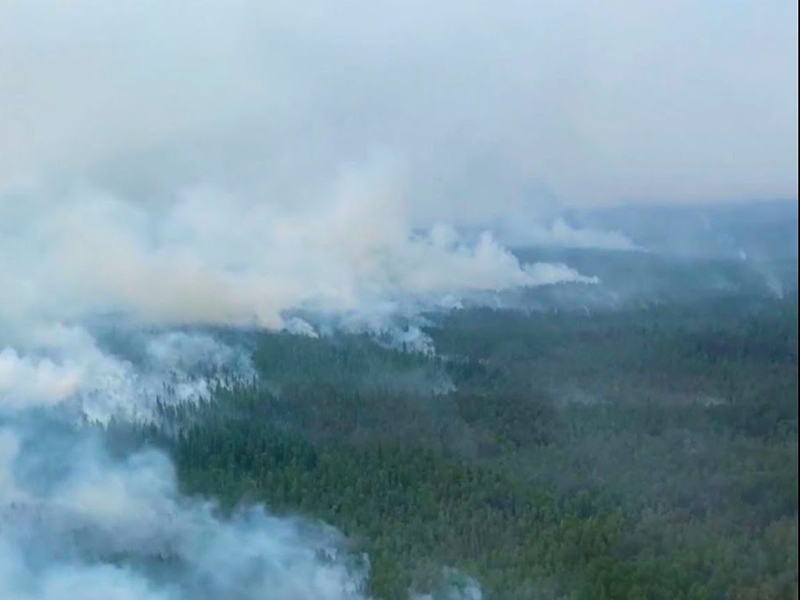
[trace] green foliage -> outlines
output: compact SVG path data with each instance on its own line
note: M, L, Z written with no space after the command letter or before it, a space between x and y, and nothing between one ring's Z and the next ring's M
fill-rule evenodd
M442 565L455 567L479 580L489 598L717 600L797 598L797 298L760 304L721 300L694 306L669 306L587 315L582 312L523 314L485 310L452 312L431 333L445 360L391 351L356 336L318 340L282 335L259 335L254 355L262 380L217 387L210 402L188 405L160 404L159 426L134 429L113 423L110 438L126 448L145 441L165 447L174 457L186 492L214 496L229 510L239 504L262 502L275 511L320 518L342 529L372 560L371 592L381 599L407 598L409 590L429 592L442 583ZM450 379L458 389L442 394L434 383Z

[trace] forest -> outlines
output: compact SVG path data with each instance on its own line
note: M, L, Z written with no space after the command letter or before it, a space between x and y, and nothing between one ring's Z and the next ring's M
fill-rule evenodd
M798 598L797 293L779 297L722 294L666 303L633 303L623 308L518 311L475 307L429 315L426 330L437 351L429 354L387 347L370 336L340 333L319 337L221 329L214 333L249 347L256 373L251 379L218 372L210 397L202 402L158 402L158 419L145 425L113 420L101 427L115 453L152 445L167 451L174 460L183 492L216 499L224 511L261 503L277 514L302 516L327 522L345 532L354 553L363 552L370 558L369 594L376 599L401 600L412 594L436 594L448 576L459 573L480 583L485 599L588 600L757 600Z

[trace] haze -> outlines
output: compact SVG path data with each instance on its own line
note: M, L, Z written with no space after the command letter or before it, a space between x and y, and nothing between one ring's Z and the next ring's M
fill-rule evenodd
M201 184L237 193L261 203L297 205L324 201L324 192L343 166L389 158L401 174L403 202L413 223L483 221L512 211L549 212L561 206L796 198L798 149L797 4L793 2L567 2L390 2L182 2L0 2L0 189L80 182L148 204Z

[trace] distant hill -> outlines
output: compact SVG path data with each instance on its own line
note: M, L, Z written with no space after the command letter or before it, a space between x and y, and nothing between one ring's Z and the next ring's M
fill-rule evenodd
M617 231L629 237L633 242L654 252L684 256L728 258L744 257L757 260L797 258L798 246L798 200L769 201L683 206L626 206L571 213L566 217L577 226Z

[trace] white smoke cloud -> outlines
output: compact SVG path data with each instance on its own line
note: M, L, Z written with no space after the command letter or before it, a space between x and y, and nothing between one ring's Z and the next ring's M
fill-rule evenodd
M225 8L203 3L204 18L196 11L147 3L148 8L109 10L80 2L54 8L43 21L21 6L6 6L0 45L0 72L8 83L0 93L0 128L8 145L0 160L0 326L23 336L34 324L73 323L98 315L121 315L143 324L224 324L251 325L314 334L285 313L303 308L328 313L371 313L375 305L420 298L429 306L439 306L441 298L527 286L597 281L562 265L523 265L489 232L470 242L445 222L464 222L475 195L452 190L447 201L460 206L421 217L432 202L416 145L378 131L360 131L354 144L347 143L348 133L339 131L340 112L353 113L339 81L308 59L284 63L282 45L295 54L321 50L312 42L333 43L347 61L365 53L342 47L317 25L313 15L286 5L262 9L238 3ZM144 39L148 41L134 55L113 41ZM307 49L289 41L308 26L313 32ZM169 34L167 23L180 24L185 35ZM294 77L286 66L301 66L309 71ZM162 26L144 15L160 10ZM19 127L26 121L37 125L26 134ZM466 182L474 168L455 175ZM255 24L269 25L265 37ZM481 202L500 201L495 194Z
M505 243L512 246L535 246L565 248L617 250L642 250L630 238L619 232L602 230L586 227L575 227L561 217L557 217L548 225L543 221L538 219L521 217L517 215L512 219L505 220L499 224L499 237Z
M440 590L433 594L412 595L412 600L483 600L484 596L481 588L477 581L455 569L449 568L445 568L443 571L444 584Z
M272 517L261 509L244 510L226 521L217 517L213 506L181 497L170 463L160 452L137 453L120 463L112 461L95 442L78 438L68 446L69 460L53 457L59 469L45 490L26 479L26 447L34 444L47 455L47 438L19 440L28 433L5 428L0 431L0 543L0 594L3 598L61 600L80 598L148 600L196 600L218 598L253 600L267 596L279 600L355 600L367 598L363 592L369 565L366 558L347 552L344 538L333 528L296 519ZM170 559L170 577L161 579L146 567L146 562ZM122 567L110 560L117 555L140 560Z
M295 335L301 335L315 338L319 337L319 335L314 327L304 319L297 317L291 317L284 320L284 330Z
M210 600L223 597L238 600L368 600L369 557L355 552L338 530L299 518L273 517L261 507L242 508L230 517L222 518L214 504L180 494L172 462L160 451L142 450L122 458L112 458L91 430L60 425L52 436L52 424L39 416L20 420L15 417L18 404L7 405L7 395L0 395L0 597L16 600L68 600L72 598L140 600ZM125 377L137 376L118 388L97 390L92 387L108 373L99 368L101 349L83 329L60 329L37 332L37 352L54 352L53 365L58 365L57 352L68 352L79 374L73 396L84 398L93 391L138 406L139 385L147 381L154 361L164 370L175 368L191 369L200 364L225 367L241 362L241 357L232 349L203 334L176 332L144 336L142 367L107 355L105 369L122 368ZM446 569L445 586L435 597L450 600L480 600L483 596L476 581ZM4 353L27 374L58 369L13 350ZM40 406L51 406L52 395L47 386L22 386Z
M93 338L81 329L60 327L42 328L32 331L29 342L35 349L31 354L21 355L15 348L7 347L0 352L0 413L15 410L22 410L35 406L53 406L78 403L83 414L94 419L106 420L115 413L121 416L131 416L134 381L135 377L130 365L100 351Z
M4 401L4 406L10 405L15 406L20 405L32 399L38 399L46 403L56 403L72 395L77 391L81 378L81 372L77 366L70 363L58 364L46 358L39 359L21 358L14 348L5 348L0 353L0 396Z
M149 334L126 332L128 345L141 345L139 352L142 364L134 365L129 359L111 354L99 347L95 338L82 328L57 326L37 329L30 334L25 355L12 346L0 350L0 415L26 410L33 407L63 407L94 421L107 422L113 417L121 419L151 419L157 399L169 403L209 398L212 384L223 385L225 381L217 378L226 374L237 380L251 380L256 376L250 360L242 349L236 349L202 333L170 332Z
M376 304L414 296L434 302L448 295L568 282L593 283L597 281L563 265L538 264L523 265L488 232L469 244L453 229L442 224L422 233L413 233L399 183L382 161L359 169L346 170L323 201L291 209L204 189L188 190L171 202L154 206L104 193L77 191L51 198L46 191L33 198L0 204L0 252L10 257L0 272L0 322L59 322L82 319L99 314L121 314L145 324L253 324L273 328L285 328L284 313L301 307L325 312L368 311Z
M202 373L229 372L244 379L255 375L245 353L195 330L149 332L131 329L112 319L117 329L108 341L80 326L37 326L28 331L15 346L6 346L0 353L0 597L16 600L66 600L74 597L143 600L209 600L222 597L238 600L256 600L268 595L276 600L367 600L368 557L353 554L342 534L324 525L297 519L272 517L260 507L243 509L229 519L220 518L213 504L181 496L170 460L160 452L142 451L121 460L110 458L88 429L68 428L68 435L54 435L47 414L63 424L63 407L95 420L148 418L158 393L167 401L207 397L213 380ZM478 586L473 581L465 593L461 587L447 587L447 598L481 598ZM418 343L424 334L410 326L405 335L409 343ZM103 347L116 341L127 346L114 355Z
M190 374L200 368L212 370L218 374L225 371L231 371L234 376L241 379L249 379L256 376L248 355L240 348L235 348L219 341L210 335L196 332L168 331L154 335L144 336L146 368L153 372L173 372Z

